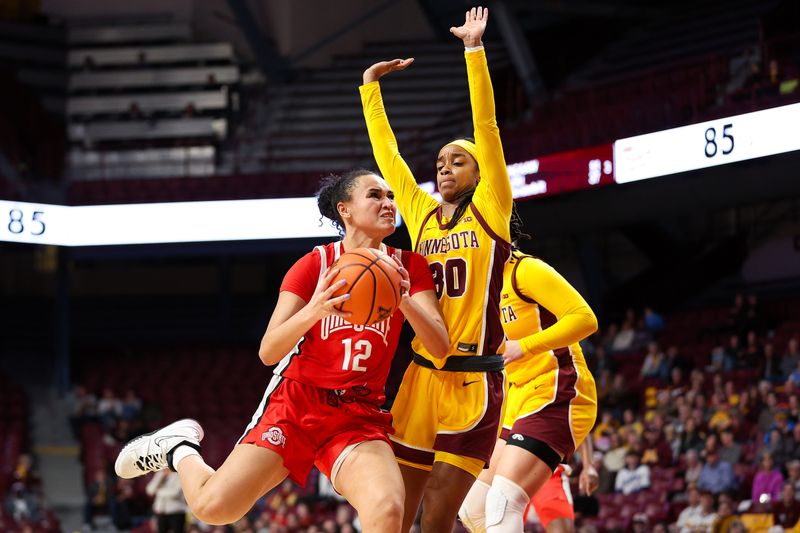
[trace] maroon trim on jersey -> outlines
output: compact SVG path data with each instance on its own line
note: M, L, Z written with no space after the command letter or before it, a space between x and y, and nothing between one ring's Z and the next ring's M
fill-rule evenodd
M493 231L480 213L476 205L472 202L468 205L476 219L487 234L495 241L494 254L489 282L489 297L487 301L484 342L480 354L496 354L505 339L500 312L500 302L502 290L504 266L511 253L511 244L501 238Z
M518 298L527 303L537 305L539 304L533 299L523 295L517 284L516 272L519 265L526 256L522 255L517 257L517 261L514 265L511 275L511 281L512 287L514 291Z
M408 447L401 443L391 439L391 443L396 457L415 464L424 465L433 465L435 457L434 452L426 451Z
M485 311L486 315L484 342L480 355L496 354L503 343L505 338L501 317L500 303L502 292L504 266L510 254L510 245L502 241L495 241L494 254L489 282L487 307Z
M502 243L508 246L510 251L510 243L496 234L483 217L480 213L476 205L472 202L470 202L469 206L476 218L483 228L491 238L499 243Z
M439 206L428 213L423 220L420 226L416 241L414 244L413 251L417 253L419 243L420 243L425 226L430 218L432 216L438 212L440 212L442 208Z
M489 372L485 374L487 382L487 409L482 419L470 430L453 434L437 434L434 445L434 449L452 454L475 458L483 461L488 465L500 430L502 408L505 390L505 380L503 372Z

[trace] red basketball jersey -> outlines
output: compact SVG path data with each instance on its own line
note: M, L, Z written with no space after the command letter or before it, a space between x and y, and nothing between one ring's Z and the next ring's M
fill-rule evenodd
M295 347L276 367L275 374L326 389L349 389L362 399L382 404L385 399L384 389L404 319L403 313L398 310L393 315L381 322L368 326L356 325L334 315L330 315L319 321L303 336ZM301 258L287 273L279 290L293 292L306 302L310 301L319 280L326 270L345 251L342 241L319 246ZM409 272L411 288L410 294L425 290L434 290L433 280L425 258L413 252L397 250L382 244L380 249L390 255L398 253L404 266Z

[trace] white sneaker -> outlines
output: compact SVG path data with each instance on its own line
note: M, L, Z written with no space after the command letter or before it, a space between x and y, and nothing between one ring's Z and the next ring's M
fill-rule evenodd
M146 434L130 441L120 452L115 462L115 471L118 476L125 479L131 479L152 472L169 468L174 471L172 463L172 453L178 446L187 445L199 451L200 447L199 443L204 436L203 430L197 421L190 419L182 419L151 433Z

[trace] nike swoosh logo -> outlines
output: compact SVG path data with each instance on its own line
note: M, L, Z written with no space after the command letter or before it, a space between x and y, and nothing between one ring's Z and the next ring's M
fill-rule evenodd
M466 387L467 386L471 384L479 382L479 380L474 380L476 381L472 381L466 382L467 381L462 382L462 386Z
M536 390L543 386L544 385L541 384L534 386L534 390Z
M154 438L154 442L157 446L158 445L165 440L172 438L178 438L185 437L182 435L168 435L166 436L162 436L155 439Z

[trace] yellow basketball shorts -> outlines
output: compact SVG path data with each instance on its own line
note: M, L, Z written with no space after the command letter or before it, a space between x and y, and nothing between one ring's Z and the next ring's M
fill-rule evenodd
M506 381L503 371L475 372L448 371L431 369L412 362L407 369L392 408L394 433L391 437L398 463L428 471L436 461L452 464L476 476L488 463L499 434L503 412Z
M566 365L538 376L524 383L512 384L509 388L501 438L507 441L517 435L542 441L565 459L571 456L594 426L597 413L597 399L594 379L586 366Z

